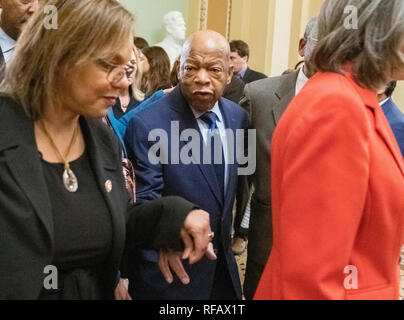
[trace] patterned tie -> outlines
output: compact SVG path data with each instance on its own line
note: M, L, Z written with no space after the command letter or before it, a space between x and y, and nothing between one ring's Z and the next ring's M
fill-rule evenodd
M211 153L211 163L214 168L221 193L223 198L224 193L224 189L225 167L224 165L225 161L223 151L223 147L221 139L220 134L216 121L218 120L217 116L214 112L208 111L199 118L203 121L208 125L209 129L208 139L210 139ZM220 164L215 164L214 159L215 152L214 148L215 144L214 141L220 142L222 156L222 160Z

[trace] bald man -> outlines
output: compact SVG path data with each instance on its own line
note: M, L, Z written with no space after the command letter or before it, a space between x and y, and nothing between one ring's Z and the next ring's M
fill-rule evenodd
M238 105L221 97L224 89L231 79L230 54L229 44L224 37L214 31L203 31L192 35L185 43L182 49L179 78L179 84L174 91L134 117L129 124L125 139L130 159L134 165L136 176L137 201L148 201L169 195L178 195L195 203L210 214L211 227L215 234L212 240L217 256L216 260L204 259L194 265L184 264L185 270L189 277L189 284L183 285L178 278L168 284L157 267L158 259L156 251L137 251L130 278L130 294L136 299L173 299L225 300L241 298L241 289L237 266L231 250L231 240L232 212L238 176L238 166L236 158L236 133L236 129L246 129L248 125L247 113Z

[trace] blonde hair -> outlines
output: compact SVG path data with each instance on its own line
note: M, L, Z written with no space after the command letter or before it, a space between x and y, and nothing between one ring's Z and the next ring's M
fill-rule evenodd
M327 0L322 7L318 22L318 42L313 54L312 62L317 71L343 73L343 67L346 62L352 62L355 81L362 86L375 91L390 82L395 72L404 68L404 57L401 51L404 38L404 0ZM349 9L357 9L357 26L349 26Z
M145 93L140 90L143 75L140 64L140 60L136 47L135 48L134 53L136 58L136 62L137 66L136 71L134 78L134 80L131 86L132 87L132 91L134 98L138 101L143 101L145 98Z
M6 69L5 77L0 87L1 92L8 95L21 104L28 116L34 121L39 119L43 114L46 103L58 102L58 79L63 78L72 66L86 61L107 58L108 51L120 46L132 37L134 20L132 14L124 8L115 0L50 0L42 2L41 6L31 18L25 27L17 43L14 57ZM58 24L57 29L49 29L44 26L44 5L54 5L57 9Z

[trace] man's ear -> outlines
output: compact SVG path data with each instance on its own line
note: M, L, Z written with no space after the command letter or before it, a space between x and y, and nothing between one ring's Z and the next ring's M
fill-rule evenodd
M307 41L303 38L302 37L299 41L299 49L298 51L300 56L304 58L304 49L307 43Z
M227 85L230 84L231 81L234 73L234 67L235 66L231 65L230 64L228 74Z

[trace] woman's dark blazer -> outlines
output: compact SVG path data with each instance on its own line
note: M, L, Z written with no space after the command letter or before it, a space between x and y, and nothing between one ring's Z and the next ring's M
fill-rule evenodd
M45 277L49 275L44 272L45 267L52 264L54 249L54 232L52 212L47 186L43 174L40 155L37 149L33 123L25 114L21 106L4 96L0 96L0 299L37 299L41 291ZM148 248L169 247L177 250L181 250L180 229L187 214L194 208L193 204L179 198L167 198L147 204L128 206L121 165L121 154L117 140L110 130L101 121L81 117L80 122L90 160L97 182L111 214L113 235L110 254L105 265L103 277L105 286L103 292L106 299L113 298L113 293L126 239L130 246L140 245ZM108 191L105 184L109 180L112 184L112 190Z

